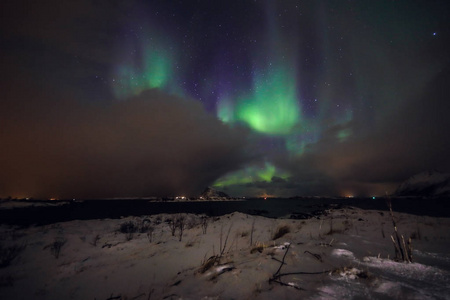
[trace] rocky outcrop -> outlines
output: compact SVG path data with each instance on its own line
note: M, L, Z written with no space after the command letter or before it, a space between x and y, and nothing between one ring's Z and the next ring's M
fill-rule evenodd
M231 197L225 193L217 190L213 188L209 187L207 187L201 194L199 197L200 199L205 200L224 200L231 199Z

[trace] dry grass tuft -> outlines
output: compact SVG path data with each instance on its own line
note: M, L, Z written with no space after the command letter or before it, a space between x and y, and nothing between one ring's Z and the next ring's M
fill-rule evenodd
M273 236L272 240L274 240L278 239L282 237L288 233L290 232L290 227L286 225L285 225L278 227L276 231Z

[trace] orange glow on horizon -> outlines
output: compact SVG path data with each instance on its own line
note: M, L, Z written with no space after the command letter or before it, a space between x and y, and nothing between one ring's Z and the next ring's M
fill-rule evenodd
M258 197L260 198L264 198L264 200L267 200L269 198L274 198L275 196L276 195L272 195L265 193L260 196Z

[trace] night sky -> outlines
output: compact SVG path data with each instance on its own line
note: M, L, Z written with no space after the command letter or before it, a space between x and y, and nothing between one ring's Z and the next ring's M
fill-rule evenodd
M197 195L207 186L213 186L234 196L355 195L383 195L394 191L399 182L417 173L428 170L450 171L450 1L380 0L240 1L67 1L7 1L1 5L0 197L85 198Z

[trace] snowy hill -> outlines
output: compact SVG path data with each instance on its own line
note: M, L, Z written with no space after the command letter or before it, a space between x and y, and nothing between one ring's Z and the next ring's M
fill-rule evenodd
M449 265L450 219L396 213L400 220L398 230L406 236L414 235L414 263L405 263L392 260L394 250L391 239L379 233L388 230L391 219L390 215L379 211L351 208L333 209L320 217L300 220L274 219L237 213L214 217L184 213L132 216L116 219L75 220L39 226L12 226L0 223L0 299L74 300L111 299L123 300L168 299L250 299L254 300L275 299L448 299L450 294L450 276ZM185 226L173 228L174 222Z
M200 198L200 199L209 200L220 200L231 199L231 197L225 193L217 190L213 188L209 187L208 187L201 193Z
M433 196L437 197L450 196L450 173L443 173L435 171L428 171L416 175L411 177L402 183L397 189L395 193L396 196Z

